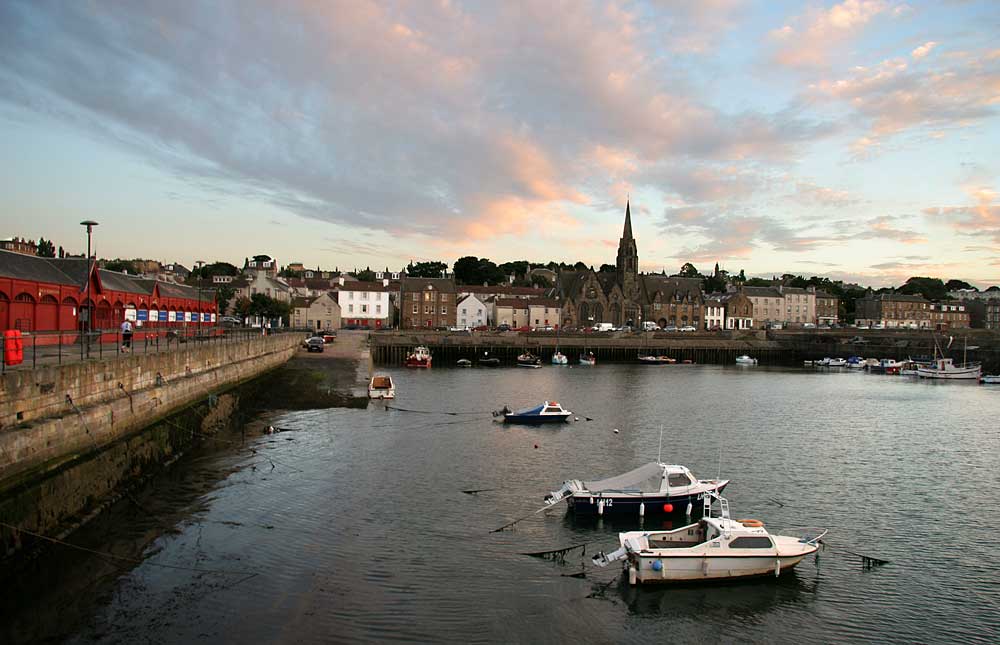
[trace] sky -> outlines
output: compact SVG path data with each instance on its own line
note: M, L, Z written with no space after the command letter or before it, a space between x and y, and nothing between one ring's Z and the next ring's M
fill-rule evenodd
M508 260L614 263L628 198L642 270L676 272L684 262L759 275L797 273L888 287L915 275L964 279L981 288L1000 283L1000 8L995 0L793 2L740 0L545 1L217 1L5 0L0 3L0 164L0 236L45 237L75 253L85 249L84 219L98 220L93 242L99 256L235 262L259 253L323 268L400 268L411 260L453 260L466 255Z

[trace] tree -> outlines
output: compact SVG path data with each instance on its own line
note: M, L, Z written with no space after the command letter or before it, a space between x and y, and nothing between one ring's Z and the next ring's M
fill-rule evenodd
M117 259L105 261L102 268L109 271L130 273L131 274L135 274L139 273L135 269L134 265L131 261L115 258Z
M375 272L370 269L370 267L366 267L366 269L355 273L355 276L359 281L368 282L374 281L376 278Z
M611 272L617 272L617 266L609 264L601 264L599 271L600 273Z
M679 274L682 277L689 277L693 278L697 277L701 277L697 268L691 263L689 262L682 265Z
M218 310L224 314L227 310L229 303L235 295L235 289L228 285L221 285L217 291L216 296L218 306Z
M56 251L53 242L40 237L37 246L37 255L40 257L52 258L56 257Z
M967 282L959 279L950 279L945 283L945 287L948 291L952 291L962 289L970 289L978 291L977 289Z
M425 262L419 262L415 264L412 262L406 267L406 272L409 277L436 278L442 277L442 273L448 268L446 263L438 261L427 261Z
M747 279L742 283L746 286L757 287L768 287L772 286L772 281L762 278L754 277Z
M247 307L248 314L253 315L260 316L267 319L282 319L287 324L290 307L288 303L283 302L259 293L252 296Z
M498 267L504 276L514 275L516 278L525 276L531 267L530 263L524 259L519 261L512 261L501 263Z
M947 298L947 289L942 280L937 278L923 277L910 277L903 286L898 289L899 293L913 295L920 295L929 300L941 300Z
M203 265L200 270L196 270L192 271L192 275L198 274L197 278L210 279L214 276L218 275L223 276L237 276L240 271L236 266L226 262L221 262L217 261L209 264Z
M454 267L455 280L460 284L472 285L489 284L499 284L505 281L506 275L498 266L487 258L477 258L473 256L465 256L456 261Z
M573 269L579 271L584 271L588 270L588 266L584 263L582 261L578 261L573 265Z
M991 292L1000 291L1000 286L994 285L986 289L987 292Z
M284 268L277 274L281 277L286 278L302 278L304 272L300 271L286 268Z
M537 274L531 276L531 286L535 287L546 288L550 288L553 286L549 279L545 276Z

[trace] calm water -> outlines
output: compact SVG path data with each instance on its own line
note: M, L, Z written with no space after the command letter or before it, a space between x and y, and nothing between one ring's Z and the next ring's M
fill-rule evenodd
M72 539L144 561L124 566L93 556L55 552L36 566L16 616L3 627L7 637L132 642L250 641L649 642L734 642L999 642L1000 638L1000 562L997 558L1000 388L930 383L857 373L706 366L600 366L539 369L393 371L401 408L479 413L451 415L393 411L332 409L274 414L274 424L298 430L270 437L254 436L251 451L220 442L187 457L130 503L123 503ZM616 546L616 531L638 528L638 523L575 522L562 507L523 520L513 532L489 531L539 508L542 496L567 478L608 477L654 459L660 425L664 426L664 460L685 464L701 477L725 476L734 481L726 491L735 515L764 519L769 527L826 526L831 548L777 580L695 587L634 589L618 583L620 568L590 570L585 580L572 577L597 548ZM555 429L502 426L487 413L494 408L532 404L553 397L585 420ZM592 541L586 559L572 553L563 564L520 554ZM892 564L867 571L843 548L889 560ZM162 568L155 564L256 573L253 577ZM477 495L462 494L468 488L497 488Z

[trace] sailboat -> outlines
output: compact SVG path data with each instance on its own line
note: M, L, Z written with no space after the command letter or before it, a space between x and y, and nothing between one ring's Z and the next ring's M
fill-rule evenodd
M557 344L555 352L550 360L553 365L568 365L568 360L566 356L560 352L559 347L559 325L556 328L556 336Z
M934 359L930 365L920 365L917 369L917 377L924 378L954 380L979 380L982 374L981 362L967 362L967 355L968 347L966 338L963 353L963 362L956 365L952 359L944 356L944 352L940 348L935 337L935 352ZM949 348L953 339L949 338ZM974 345L973 349L978 349Z

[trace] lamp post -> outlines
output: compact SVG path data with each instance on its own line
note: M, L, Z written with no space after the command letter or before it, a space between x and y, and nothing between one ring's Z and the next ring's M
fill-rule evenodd
M79 223L86 227L87 239L87 254L88 268L86 280L86 323L84 327L84 341L86 345L86 350L87 356L89 356L90 342L89 333L91 329L91 318L92 314L91 301L91 290L90 286L93 269L91 250L91 242L93 227L97 226L98 222L91 220L86 220Z

